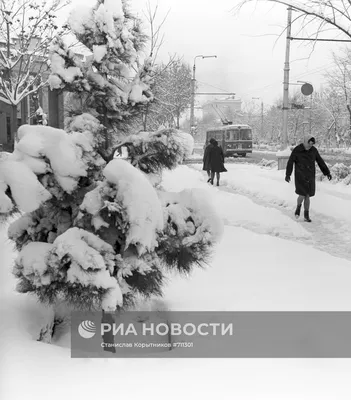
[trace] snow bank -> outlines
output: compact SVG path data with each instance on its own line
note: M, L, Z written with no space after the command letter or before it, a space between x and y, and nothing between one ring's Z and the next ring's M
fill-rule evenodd
M286 147L288 148L281 150L276 153L276 155L278 158L281 157L289 157L291 153L291 151L290 147Z
M4 366L0 379L1 392L6 400L17 400L23 398L31 400L46 400L49 392L52 400L65 398L68 386L71 398L82 397L86 400L115 396L115 386L102 383L116 381L116 372L122 382L134 382L137 376L139 384L133 388L132 398L141 398L145 400L164 400L165 396L170 400L196 398L211 399L216 397L249 400L265 399L274 400L291 399L312 400L348 399L351 395L349 380L350 360L346 359L184 359L105 359L70 359L69 333L51 346L36 341L38 329L51 316L48 309L31 297L12 293L14 279L8 271L13 255L4 233L0 229L0 305L3 327L0 331L0 341L7 346L2 346L1 357ZM349 289L351 277L351 263L338 257L334 257L305 245L253 232L239 227L226 226L222 240L218 246L210 268L198 269L187 279L171 276L163 294L169 310L192 311L351 311L351 293ZM202 174L183 166L176 170L165 174L167 182L163 184L183 191L188 183L194 186L206 186L205 182L192 180L191 171L198 175ZM258 182L268 173L271 177L271 183L275 181L275 172L241 165L233 172L236 176L242 174L245 166L253 176L248 182ZM234 197L230 203L219 203L215 206L224 213L229 207L241 213L241 218L250 218L250 209L243 203L237 205ZM130 384L119 386L119 397L131 397ZM328 188L338 194L347 194L336 185L326 184ZM216 188L209 187L205 197L212 201L209 193L220 194ZM156 377L160 383L152 390L145 390ZM58 375L65 385L57 385ZM182 381L182 385L174 385L175 380ZM262 215L267 213L267 208L261 208ZM284 176L278 176L277 185Z
M294 183L287 184L284 180L285 169L280 171L260 168L254 165L246 164L227 165L228 172L223 179L223 183L236 190L243 193L248 194L269 203L273 203L294 209L296 205L296 197ZM351 192L349 186L344 187L344 190L329 182L317 182L316 195L311 200L311 213L319 213L344 222L351 221L351 214L349 211L349 206L351 198ZM201 169L198 165L193 167L197 169Z
M4 161L6 159L10 156L11 156L12 153L1 151L0 154L0 161Z

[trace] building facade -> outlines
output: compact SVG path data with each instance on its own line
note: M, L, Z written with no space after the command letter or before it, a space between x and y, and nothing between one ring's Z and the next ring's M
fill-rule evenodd
M47 116L48 125L62 129L64 125L64 94L55 91L51 91L47 84L37 92L30 95L25 98L16 106L12 105L10 101L4 97L0 89L0 150L12 152L16 138L17 128L24 124L29 124L34 125L40 123L42 118L36 112L40 107ZM36 56L34 61L30 63L31 75L40 74L43 81L47 80L50 72L47 64L48 56ZM30 46L28 52L37 45L39 38L33 38ZM6 50L7 46L7 42L0 42L0 50ZM12 44L12 48L16 49L17 44L15 39ZM82 60L85 58L82 54L75 54Z

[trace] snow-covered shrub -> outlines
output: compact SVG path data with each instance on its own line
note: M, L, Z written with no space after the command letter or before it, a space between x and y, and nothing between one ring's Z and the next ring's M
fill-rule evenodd
M339 163L332 166L327 164L328 168L329 168L332 176L332 181L345 183L343 184L348 185L349 185L351 181L351 168L343 163ZM317 166L316 171L316 180L318 181L322 181L328 179L322 173Z
M160 172L164 167L172 169L192 154L194 143L192 136L180 131L170 128L168 129L162 129L153 133L144 132L136 135L130 135L124 139L120 146L125 146L131 163L136 166L145 173L155 173Z
M15 152L0 164L0 212L7 215L16 207L22 211L22 216L10 225L8 233L19 251L14 272L19 280L18 291L35 293L41 301L53 304L63 301L78 309L102 309L110 311L131 304L136 295L161 295L164 272L169 268L189 272L194 265L200 265L206 262L213 246L220 238L222 224L204 195L193 191L171 194L155 188L145 172L160 172L161 167L174 169L192 149L192 138L186 138L187 134L171 131L155 133L143 133L137 141L128 142L128 151L134 155L128 160L117 158L106 164L97 151L99 144L91 130L99 129L99 125L87 117L86 121L78 126L72 125L70 132L48 127L23 125L18 130L19 140ZM138 155L143 162L132 165L129 161ZM162 155L166 148L168 157Z
M273 160L262 159L258 164L259 166L264 167L270 168L274 169L272 168L277 168L278 165L277 161Z
M169 193L161 192L159 193L164 209L164 229L160 236L160 243L156 251L160 258L164 261L167 266L176 268L181 272L189 272L194 263L201 264L209 257L213 242L213 238L217 238L221 236L222 232L222 224L212 206L207 202L205 193L200 190L184 190L179 193Z
M346 185L351 185L351 173L346 177L341 181Z
M333 165L330 170L332 175L335 180L339 181L345 179L351 172L350 167L342 163L338 163L334 165Z

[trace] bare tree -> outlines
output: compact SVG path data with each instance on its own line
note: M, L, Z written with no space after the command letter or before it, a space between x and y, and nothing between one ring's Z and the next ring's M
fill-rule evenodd
M0 0L0 100L12 105L12 132L17 131L17 105L28 96L36 92L47 83L43 74L48 68L47 62L48 54L48 49L55 35L64 33L64 30L60 31L56 21L56 13L69 3L64 0L52 0L47 2L38 0Z
M154 84L152 88L155 99L153 103L149 105L149 110L150 124L155 128L160 125L179 128L180 124L180 119L183 113L189 108L191 99L191 71L190 66L184 63L181 58L176 59L172 56L172 60L166 64L162 64L157 67L155 71L155 75Z
M151 58L153 68L157 65L158 54L164 42L165 34L161 31L168 17L170 10L159 20L159 15L158 2L153 9L149 0L148 0L145 11L143 13L149 27L150 47L150 52L149 57ZM153 120L149 125L149 118L154 112L155 107L152 106L152 103L148 103L145 107L141 117L143 130L146 131L148 127L156 128ZM154 75L155 80L160 81L162 76L167 69L172 67L172 64L176 62L177 58L176 54L169 57L169 61L161 67L155 68ZM162 105L164 115L172 115L171 104L163 102ZM157 84L152 86L154 87L158 85Z
M335 144L339 147L340 144L347 142L346 138L348 137L349 128L348 119L348 113L345 109L345 102L342 91L332 86L328 85L316 99L316 104L320 110L319 123L323 125L324 139L325 143L328 147Z
M336 66L325 74L329 88L333 90L333 94L338 98L338 102L342 109L347 113L349 121L347 130L348 132L348 140L351 144L351 108L350 104L351 100L351 52L349 48L345 48L343 54L337 55L333 53L334 66Z
M318 38L321 33L328 31L329 36L334 34L334 40L338 40L340 33L344 35L344 39L347 40L351 39L351 0L264 0L242 0L236 8L238 11L246 4L254 1L261 2L278 3L290 7L294 10L299 12L293 22L300 20L302 28L307 28L312 27L312 30L307 38L311 40ZM328 40L332 39L330 36Z
M146 11L144 11L144 15L149 25L150 35L150 57L152 57L154 64L157 58L158 53L164 42L164 33L162 33L162 28L165 23L170 11L170 9L158 24L157 22L158 14L158 3L153 10L149 0L146 7Z

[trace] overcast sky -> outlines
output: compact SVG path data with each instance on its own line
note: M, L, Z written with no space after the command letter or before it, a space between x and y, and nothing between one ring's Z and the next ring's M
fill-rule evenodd
M236 97L249 101L254 97L260 97L266 105L271 104L283 94L283 72L285 53L285 34L283 30L286 25L287 15L286 7L279 5L253 3L244 7L239 14L230 11L238 4L238 0L149 0L153 9L157 3L159 8L159 22L170 11L163 29L165 40L159 54L161 60L167 61L169 54L176 53L192 66L195 55L217 55L217 59L196 59L196 79L199 84L199 91L217 92L221 89L236 93ZM323 82L323 75L332 65L331 51L339 51L340 45L333 43L319 42L311 55L311 47L306 46L306 42L291 41L291 51L290 82L308 81L318 90ZM132 9L141 16L146 7L146 0L131 0ZM95 0L73 0L72 4L94 4ZM299 86L291 86L291 90L298 90ZM200 103L205 97L197 96ZM278 39L279 33L283 36Z

